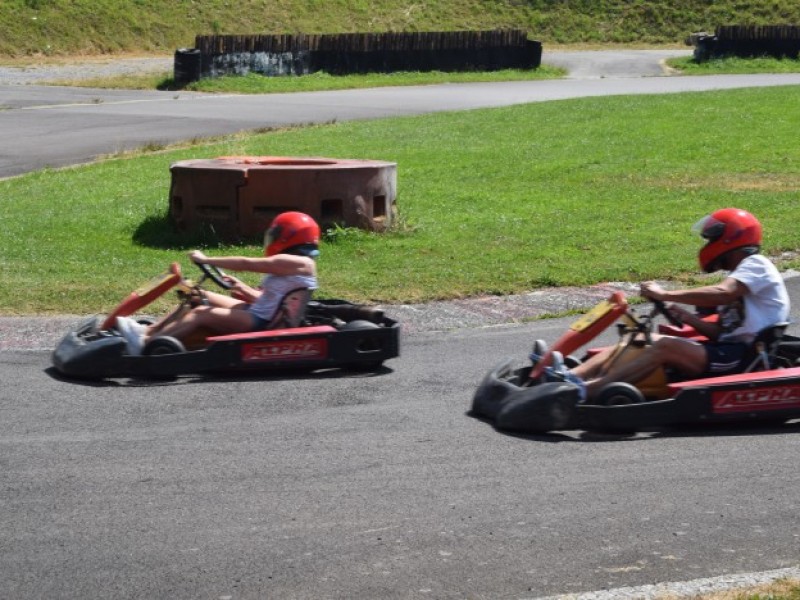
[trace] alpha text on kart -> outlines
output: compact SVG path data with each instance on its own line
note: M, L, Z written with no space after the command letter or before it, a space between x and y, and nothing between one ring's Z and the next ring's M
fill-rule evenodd
M761 332L756 338L748 367L744 373L713 378L678 380L663 372L658 372L635 384L611 383L592 401L581 402L578 386L570 382L566 368L578 360L571 355L618 320L619 340L609 361L629 361L647 345L657 313L667 313L658 302L651 313L640 317L633 311L622 293L617 292L572 324L566 333L548 350L542 341L536 341L529 365L514 369L514 359L506 359L494 367L483 379L473 397L472 414L490 421L500 430L528 433L575 429L618 430L634 430L650 427L749 420L783 421L800 417L800 339L785 333L787 323L780 323ZM659 332L695 338L697 333L689 327L673 324L659 326ZM584 359L599 351L595 349L588 352Z
M210 265L198 264L203 274L197 283L184 279L176 262L163 274L128 296L106 318L91 317L66 334L53 352L53 365L63 375L76 378L95 379L119 377L162 377L199 373L243 371L252 372L300 369L309 371L328 368L377 369L387 360L399 356L399 324L376 309L339 300L320 302L310 301L308 290L297 290L286 295L268 329L229 335L215 335L211 332L203 332L184 343L172 337L153 337L138 356L130 353L126 341L115 327L117 317L132 315L175 287L181 303L176 315L203 301L203 282L209 278L222 288L229 288L224 273Z

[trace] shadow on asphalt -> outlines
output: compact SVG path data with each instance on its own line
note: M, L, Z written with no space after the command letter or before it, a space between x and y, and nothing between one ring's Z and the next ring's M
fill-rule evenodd
M535 442L548 443L581 442L585 443L644 442L651 440L669 438L726 437L733 437L794 434L800 433L800 418L786 422L756 421L744 421L735 423L713 424L701 424L645 429L637 431L586 431L576 430L529 434L501 430L496 428L491 420L466 411L465 416L481 421L494 429L498 434L508 437Z
M363 371L352 369L322 369L310 372L306 370L287 370L264 372L243 373L239 372L227 374L223 373L187 375L157 378L131 378L83 379L64 376L54 367L48 367L43 372L55 380L76 385L99 388L118 387L156 387L201 384L216 382L228 382L232 383L256 381L293 381L300 380L359 379L380 377L394 373L393 369L384 365L377 369Z

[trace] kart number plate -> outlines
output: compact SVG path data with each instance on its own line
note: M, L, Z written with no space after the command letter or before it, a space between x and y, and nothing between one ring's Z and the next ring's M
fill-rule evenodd
M283 340L246 344L242 347L241 354L243 362L251 363L256 362L265 362L299 360L323 358L327 357L327 341L324 337L299 340Z
M571 330L578 332L584 331L608 314L615 308L614 304L606 300L599 303L573 323L570 327Z

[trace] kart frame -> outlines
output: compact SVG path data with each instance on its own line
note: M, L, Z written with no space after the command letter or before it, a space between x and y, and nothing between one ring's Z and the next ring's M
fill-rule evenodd
M753 368L758 370L727 376L676 381L668 384L669 397L617 404L581 403L577 386L566 381L541 381L541 375L556 351L572 352L598 335L617 318L630 324L631 313L623 296L616 293L577 320L546 354L530 365L515 369L513 358L508 358L497 365L483 378L473 397L471 413L492 422L497 429L525 433L539 433L557 430L633 431L655 427L752 421L779 423L800 417L800 338L785 334L783 324L767 345L759 343ZM659 326L659 333L696 337L696 332L678 323ZM586 356L597 351L589 349Z
M129 378L162 378L188 374L248 372L307 371L338 368L366 371L379 369L384 361L399 356L400 324L379 311L344 301L309 302L303 326L207 337L202 347L192 350L163 348L152 353L133 355L128 353L126 342L113 325L117 316L129 316L176 287L182 304L202 293L201 283L209 277L222 286L224 274L205 265L199 266L204 275L197 284L184 279L177 264L172 264L167 272L128 296L107 317L93 316L84 320L64 336L52 354L52 364L58 372L67 377L80 379Z

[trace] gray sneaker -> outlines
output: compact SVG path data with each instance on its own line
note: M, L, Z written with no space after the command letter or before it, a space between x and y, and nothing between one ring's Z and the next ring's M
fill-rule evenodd
M143 335L146 328L132 319L127 317L117 317L116 322L117 329L122 336L126 340L128 348L129 355L140 355L143 347Z

